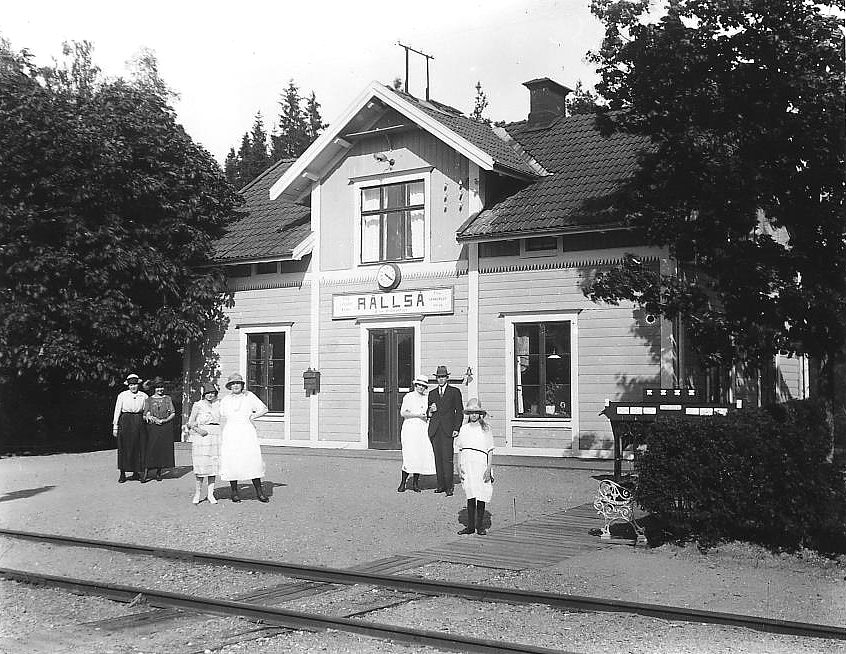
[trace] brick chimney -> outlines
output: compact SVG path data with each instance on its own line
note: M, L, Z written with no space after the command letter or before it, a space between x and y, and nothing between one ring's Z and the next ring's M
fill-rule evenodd
M525 82L522 84L530 90L530 110L528 121L530 125L547 125L557 118L566 115L566 96L574 90L559 84L548 78L544 77Z

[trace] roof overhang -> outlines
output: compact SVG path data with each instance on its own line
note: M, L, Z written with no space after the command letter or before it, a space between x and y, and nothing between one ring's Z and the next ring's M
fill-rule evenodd
M494 158L380 83L374 81L353 101L342 115L319 137L309 147L270 189L269 194L271 200L282 196L297 202L344 151L348 150L352 145L351 141L344 139L343 134L350 131L359 132L373 124L386 108L392 108L412 120L419 126L479 166L482 170L493 171L495 167Z
M494 234L465 236L458 234L455 239L460 242L473 243L492 242L506 240L512 240L520 238L532 238L548 236L559 236L597 232L620 231L631 231L636 228L615 223L590 225L567 228L557 228L545 230L525 231L498 232Z

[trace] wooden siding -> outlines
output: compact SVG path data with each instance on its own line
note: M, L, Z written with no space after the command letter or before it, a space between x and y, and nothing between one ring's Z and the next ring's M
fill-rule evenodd
M559 312L578 311L578 342L572 345L578 356L579 372L578 386L579 438L576 444L582 450L606 450L611 448L612 434L607 418L600 416L606 398L612 401L640 393L644 386L657 384L660 377L660 323L646 324L643 313L626 304L616 307L594 304L584 297L581 288L584 277L596 270L597 265L571 266L565 258L558 258L561 268L532 268L532 262L513 258L492 269L502 268L502 272L481 272L479 286L479 393L484 403L498 407L489 418L495 432L502 433L505 428L505 412L513 412L513 398L506 397L507 375L513 374L510 363L505 361L506 337L504 315L525 312ZM590 260L612 260L619 252L589 252Z
M572 449L572 428L561 426L547 427L542 425L536 426L513 425L512 430L512 443L514 447L560 449Z
M321 245L321 270L345 270L357 267L360 252L355 251L360 229L355 185L350 180L380 175L384 178L402 175L411 170L427 170L433 167L430 178L429 219L430 243L426 244L428 260L442 262L460 259L461 248L455 240L455 232L468 216L468 160L422 129L393 135L390 149L384 137L364 140L355 145L347 156L321 184L321 231L324 236ZM373 154L388 152L395 163L392 167L374 159Z
M291 439L309 439L309 420L308 401L305 397L302 384L302 371L309 366L309 334L310 324L309 301L309 287L306 283L300 288L294 287L238 291L234 293L234 306L224 309L229 321L228 328L216 349L220 374L221 397L227 393L223 385L230 374L241 371L240 332L236 326L286 322L291 322L289 343L290 359L287 363L289 384L286 390L290 407L285 419L291 422ZM261 438L284 439L284 421L258 420L255 425Z
M777 355L776 360L776 398L781 402L793 399L803 399L804 386L803 379L803 362L798 356L790 357L781 355Z

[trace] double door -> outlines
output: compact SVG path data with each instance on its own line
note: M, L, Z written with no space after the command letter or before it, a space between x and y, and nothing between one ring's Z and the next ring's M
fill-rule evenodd
M415 356L414 349L414 329L409 327L369 329L368 432L368 447L374 449L399 449L402 418L398 415L403 398L411 389Z

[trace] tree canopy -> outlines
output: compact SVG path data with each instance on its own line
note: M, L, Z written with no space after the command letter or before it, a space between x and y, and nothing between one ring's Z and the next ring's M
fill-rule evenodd
M51 67L36 69L28 55L0 47L0 345L0 383L47 389L77 382L104 388L123 380L127 372L172 374L180 369L180 353L188 340L198 340L222 323L223 275L211 264L212 244L233 217L239 200L211 155L195 143L177 122L173 109L168 106L149 52L135 81L103 80L91 61L91 44L75 44L65 50L71 59Z
M680 270L660 272L632 257L623 267L598 277L589 290L590 298L612 302L631 299L654 312L683 317L703 355L712 362L745 361L758 364L779 351L808 353L824 363L831 383L835 367L843 364L846 344L846 230L844 218L844 67L844 37L831 0L812 4L802 0L671 0L661 19L648 16L648 1L594 0L592 10L606 24L602 48L591 55L602 78L596 89L610 106L601 123L608 130L625 130L650 136L654 147L644 157L638 175L616 206L621 219L643 230L652 243L667 246Z

